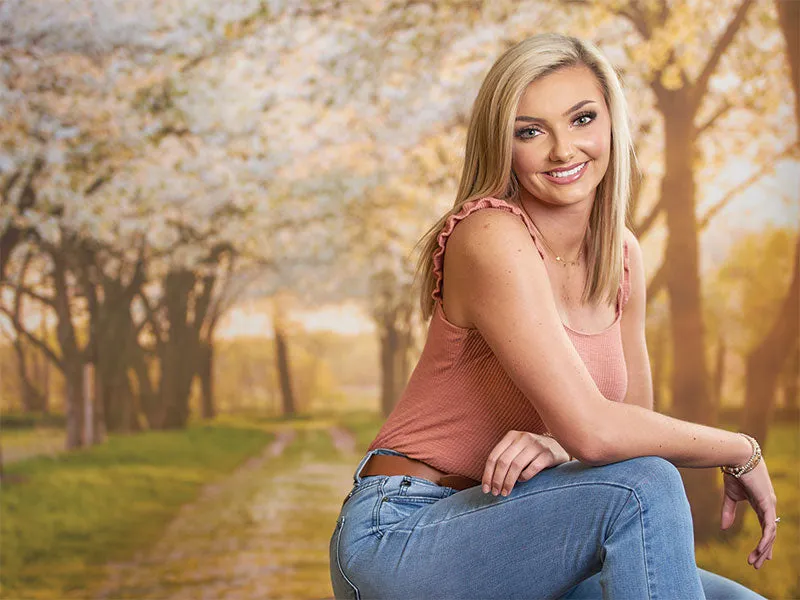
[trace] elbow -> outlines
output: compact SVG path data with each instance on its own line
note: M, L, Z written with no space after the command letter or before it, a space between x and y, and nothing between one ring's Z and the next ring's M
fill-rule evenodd
M589 419L581 429L579 434L574 438L577 442L568 451L581 462L591 466L601 466L613 462L610 440L612 436L607 420L600 418L606 411L597 411L592 419Z
M605 454L603 445L599 437L596 432L591 431L571 435L561 444L572 457L578 460L582 463L592 466L599 466L605 463Z
M609 463L603 450L601 445L595 441L591 444L585 444L581 449L579 453L574 455L579 461L592 467L601 466Z
M607 463L603 449L599 439L594 437L585 440L577 445L574 449L569 451L574 457L582 463L592 466L601 466Z

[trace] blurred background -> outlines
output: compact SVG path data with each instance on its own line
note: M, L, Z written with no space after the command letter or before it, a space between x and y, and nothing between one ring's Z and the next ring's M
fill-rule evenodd
M299 1L241 0L0 0L0 585L2 598L329 598L328 541L357 463L399 397L422 349L427 329L411 286L415 243L453 203L471 105L484 76L501 51L535 32L556 31L593 40L623 75L643 178L634 191L629 220L644 250L648 280L648 336L657 411L690 421L747 432L759 439L771 472L782 519L772 559L758 572L745 563L761 532L756 514L742 503L732 530L720 532L721 476L718 469L681 469L694 514L698 565L741 582L769 598L800 598L800 540L798 291L800 2L788 0L407 0Z

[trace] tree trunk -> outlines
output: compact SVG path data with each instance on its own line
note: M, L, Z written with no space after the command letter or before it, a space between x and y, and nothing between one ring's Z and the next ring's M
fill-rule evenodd
M83 405L83 364L72 362L67 364L64 372L66 391L66 450L81 448L83 441L84 423L83 418L84 414Z
M776 0L779 24L781 30L786 43L788 64L790 68L791 80L795 96L795 117L798 136L800 139L800 2L788 0Z
M41 403L38 390L34 387L28 375L28 363L24 343L21 336L17 335L14 340L13 344L16 355L17 355L18 379L21 391L22 411L26 413L36 412L38 407Z
M280 320L276 320L274 328L275 332L276 366L278 373L282 404L282 415L286 417L296 416L296 403L292 383L290 361L288 350L287 337Z
M189 404L192 382L197 371L199 351L199 337L189 314L190 299L196 284L196 274L187 270L168 272L164 286L164 298L169 329L168 339L160 344L161 375L160 380L160 396L164 409L164 418L162 426L166 428L185 428L189 415ZM194 320L199 317L195 313Z
M661 107L664 115L665 141L665 174L662 181L661 198L665 206L668 234L664 259L666 283L669 299L673 366L671 386L672 390L672 413L676 418L712 426L717 424L717 413L709 395L699 265L698 230L696 218L696 189L694 171L696 151L696 131L693 124L694 116L685 89L668 94L669 103ZM719 491L713 469L683 469L682 473L693 516L696 541L702 542L716 536L718 531Z
M129 401L130 397L121 392L125 382L131 346L136 341L130 339L135 333L130 313L130 304L133 295L128 296L122 283L118 281L106 281L103 287L103 300L96 303L95 327L93 332L97 349L96 359L98 378L98 399L103 408L105 426L109 431L126 432L131 430Z
M384 417L388 416L394 406L396 389L396 357L398 346L398 335L395 325L395 311L384 311L382 321L378 324L380 333L381 381L380 401L381 413Z
M659 324L656 330L651 358L653 387L654 412L664 412L665 408L664 393L664 389L666 385L665 378L666 370L664 366L667 350L667 324Z
M214 349L213 345L210 341L206 341L201 345L200 352L201 353L199 375L201 383L202 401L202 417L205 419L213 419L216 415L213 393L213 369Z
M151 378L150 373L148 356L145 350L138 346L137 348L131 355L131 367L136 376L137 386L141 408L150 429L162 429L164 417L162 404L159 401L159 397Z
M721 409L722 399L722 391L724 383L725 364L726 354L726 346L724 338L720 334L716 348L716 355L712 388L712 400L716 408L718 414Z
M789 418L796 419L800 416L800 399L798 394L800 381L800 342L795 339L794 347L783 373L783 389L784 407Z
M39 405L35 408L43 414L49 414L50 378L50 360L42 351L36 351L34 361L34 369L36 381L40 382L40 388L38 396ZM44 316L44 311L42 311L42 318L40 322L40 339L47 344L47 333Z
M413 320L414 312L414 304L409 301L404 301L401 308L400 313L401 317L400 322L401 331L398 337L397 362L397 371L394 404L396 404L404 392L411 372L411 364L409 355L414 342ZM410 291L405 297L410 299Z
M800 315L798 309L800 302L800 237L796 246L792 279L785 299L772 328L746 359L746 386L744 411L740 428L757 439L764 449L767 444L768 427L775 407L775 394L780 376L800 335Z
M55 296L55 309L57 317L56 334L62 354L62 366L66 387L66 448L70 450L81 447L83 436L83 367L85 360L85 352L78 347L77 337L71 318L70 294L68 289L65 260L63 256L57 252L51 252L51 258L53 262L53 280Z

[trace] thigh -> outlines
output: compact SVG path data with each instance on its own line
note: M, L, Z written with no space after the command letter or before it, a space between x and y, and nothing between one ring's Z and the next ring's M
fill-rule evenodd
M706 600L766 600L765 598L735 581L706 570L698 568ZM604 600L600 581L600 573L597 573L578 584L563 596L561 600Z
M398 483L403 476L385 477L368 492L353 497L343 509L337 561L356 597L405 598L451 597L456 598L558 598L602 568L603 543L624 506L632 499L634 486L640 493L648 477L658 484L657 471L673 467L659 457L644 457L591 468L575 460L541 472L529 481L518 483L507 497L484 494L479 487L445 494L432 500L423 493L404 493Z

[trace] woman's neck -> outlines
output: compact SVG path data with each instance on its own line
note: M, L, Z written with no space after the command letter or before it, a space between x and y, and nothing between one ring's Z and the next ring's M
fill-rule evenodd
M528 195L521 195L518 199L553 252L566 259L572 259L578 255L584 241L592 207L592 202L582 202L571 205L555 207L544 204L535 200Z

